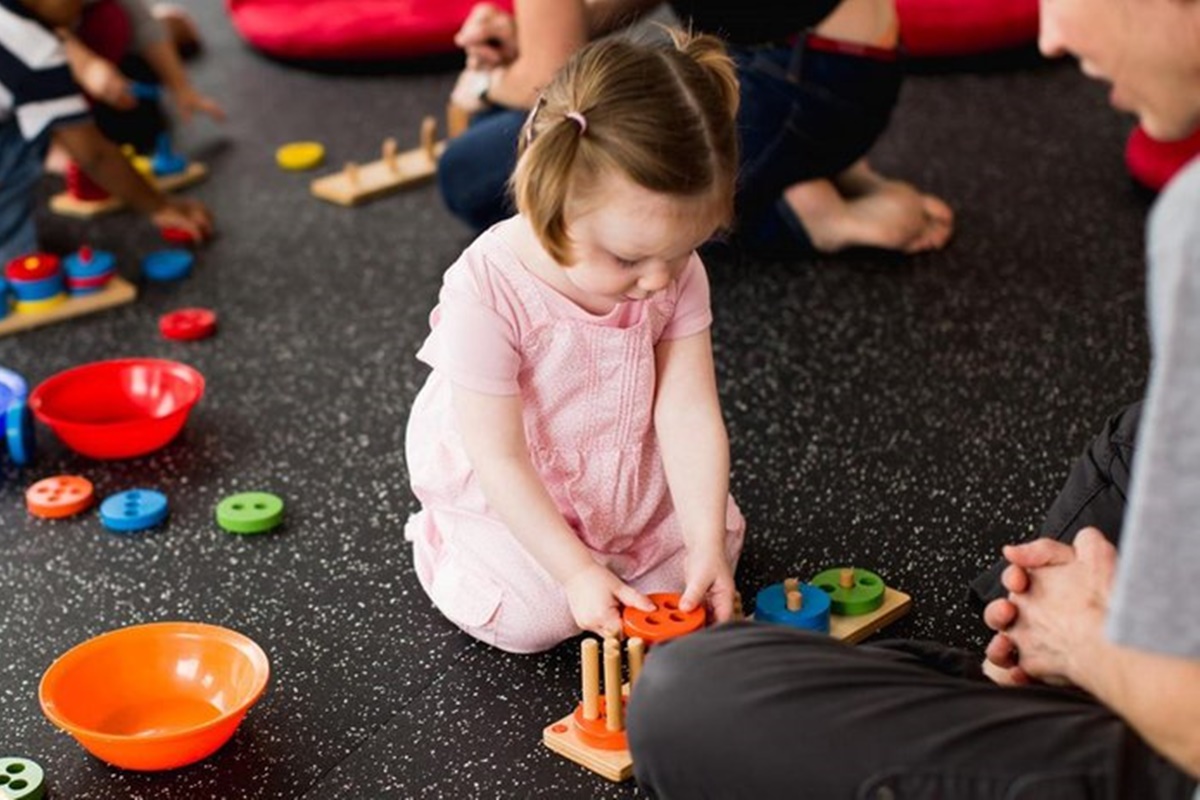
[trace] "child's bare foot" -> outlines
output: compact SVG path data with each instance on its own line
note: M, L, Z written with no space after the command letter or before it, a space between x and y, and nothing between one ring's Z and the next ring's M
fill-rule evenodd
M823 252L834 252L852 246L869 246L909 253L923 252L944 247L953 232L953 212L946 203L934 196L920 193L909 184L881 177L861 160L834 181L814 180L789 187L784 194L786 201L797 215L816 249Z
M181 58L187 58L196 54L202 45L199 30L193 19L183 8L170 3L158 2L153 5L152 10L154 16L164 25L177 49Z
M65 175L71 160L70 154L60 145L56 141L52 140L44 163L44 169L47 173L57 175Z

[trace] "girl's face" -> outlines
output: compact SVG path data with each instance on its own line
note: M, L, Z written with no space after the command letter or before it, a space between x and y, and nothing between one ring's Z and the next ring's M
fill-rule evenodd
M1059 55L1068 52L1078 57L1083 73L1112 84L1110 100L1115 107L1137 114L1147 133L1162 140L1184 138L1200 121L1200 0L1041 0L1039 46L1046 55Z
M695 249L709 239L724 221L721 209L710 196L684 197L653 192L638 185L621 174L604 175L583 197L569 201L566 211L567 227L576 262L561 268L575 301L594 313L607 313L619 302L644 299L665 288L678 277Z

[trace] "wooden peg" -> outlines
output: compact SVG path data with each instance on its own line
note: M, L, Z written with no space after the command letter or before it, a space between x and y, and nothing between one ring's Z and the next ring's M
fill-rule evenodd
M454 138L458 136L467 129L469 122L470 114L461 107L454 103L448 103L446 110L447 132L448 138Z
M839 575L839 584L841 588L849 589L855 587L855 576L854 569L851 567L841 568Z
M582 641L581 650L582 696L584 718L588 720L599 719L599 696L600 662L599 644L597 640L589 638Z
M437 156L435 148L435 143L437 124L436 119L431 116L426 116L422 121L420 133L420 144L422 149L431 163L436 162Z
M398 148L397 143L394 137L389 137L384 140L381 150L381 157L387 168L392 174L399 174L399 165L397 157Z
M744 619L744 610L742 602L741 592L735 591L733 597L732 619L739 620Z
M355 162L347 162L343 170L343 173L348 183L353 186L357 186L360 180L358 166Z
M788 610L793 612L801 610L803 603L803 598L801 592L794 590L786 592L786 605Z
M799 582L798 578L793 577L784 579L783 584L785 595L799 590Z
M604 680L606 727L609 731L618 731L623 730L622 686L621 675L621 653L619 645L615 638L607 638L604 645Z
M629 682L631 691L641 671L644 659L645 647L644 640L639 637L631 637L627 643L629 678Z

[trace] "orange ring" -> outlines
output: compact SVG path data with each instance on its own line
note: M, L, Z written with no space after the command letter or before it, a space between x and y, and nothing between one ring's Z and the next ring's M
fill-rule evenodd
M599 706L599 716L594 720L586 720L583 715L583 703L578 704L573 716L576 732L581 740L586 744L597 749L608 750L624 750L629 749L625 730L613 731L608 730L607 723L606 704L601 696ZM622 695L622 707L625 703L625 697Z
M29 513L38 517L52 519L67 517L82 512L91 506L94 499L94 489L91 482L82 476L60 475L44 479L33 484L26 491L26 502Z
M661 642L691 633L703 628L706 622L706 613L703 607L699 606L690 612L681 612L678 607L681 595L677 593L652 593L647 596L657 606L654 611L648 612L629 606L625 607L622 615L625 638L641 637L648 645Z

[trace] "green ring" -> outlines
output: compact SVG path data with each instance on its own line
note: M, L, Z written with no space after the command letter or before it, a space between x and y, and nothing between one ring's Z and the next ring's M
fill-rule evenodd
M246 492L230 496L221 501L216 510L216 517L218 525L228 532L238 534L253 534L265 532L274 528L282 522L284 505L282 499L273 494L261 492Z
M826 591L830 596L833 614L844 616L856 616L868 614L882 606L886 587L884 581L879 575L864 569L854 568L855 585L848 589L840 587L840 576L842 568L832 568L818 574L809 582Z

